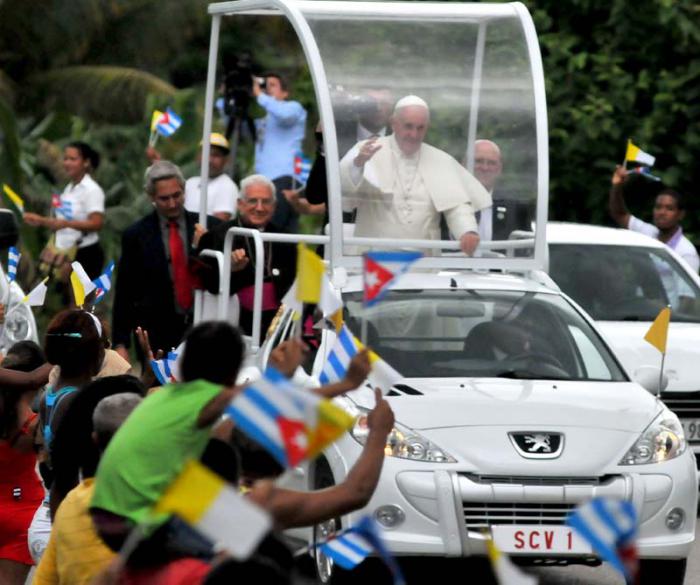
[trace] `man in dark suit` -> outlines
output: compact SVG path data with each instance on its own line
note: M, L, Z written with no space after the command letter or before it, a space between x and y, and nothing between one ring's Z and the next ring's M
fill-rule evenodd
M146 170L144 188L154 207L154 211L128 228L122 235L122 253L118 264L113 312L113 341L116 351L127 359L133 332L139 326L148 331L152 348L167 351L179 344L193 317L193 283L189 267L190 256L194 243L197 214L185 211L184 194L185 180L179 168L171 162L160 160ZM215 218L209 218L209 224L219 223Z

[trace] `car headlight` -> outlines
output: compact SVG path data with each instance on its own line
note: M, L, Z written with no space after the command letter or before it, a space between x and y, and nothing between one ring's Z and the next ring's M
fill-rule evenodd
M456 463L455 459L435 444L418 433L396 422L387 438L385 449L385 455L419 461L449 463ZM361 444L365 444L369 431L367 424L367 418L370 411L358 407L359 413L350 434Z
M31 312L30 306L22 304L9 311L4 324L5 334L8 340L12 343L25 340L31 336L30 315L26 314Z
M686 450L686 439L681 425L675 414L668 410L664 410L644 432L622 459L620 465L638 465L663 462L679 456Z

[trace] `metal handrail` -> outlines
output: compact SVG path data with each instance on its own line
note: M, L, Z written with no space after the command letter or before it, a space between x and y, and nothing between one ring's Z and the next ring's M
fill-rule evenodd
M217 310L217 318L224 320L227 308L226 303L228 299L228 295L222 294L224 290L221 276L223 275L224 259L224 255L222 251L206 249L200 252L200 257L212 257L216 260L219 273L219 282L218 297L217 301L218 305ZM203 310L203 294L198 297L198 302L199 306L195 304L195 323L200 320Z

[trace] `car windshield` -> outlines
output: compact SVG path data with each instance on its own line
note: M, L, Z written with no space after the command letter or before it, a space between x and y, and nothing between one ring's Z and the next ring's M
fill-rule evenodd
M508 291L456 289L452 290L392 290L383 301L370 307L363 307L362 293L351 293L345 296L346 324L359 337L364 329L367 344L405 377L501 377L505 378L621 381L627 378L593 329L567 301L558 295Z
M700 289L679 263L664 249L654 248L583 244L550 244L550 275L565 293L569 295L587 311L595 320L612 321L652 321L663 307L671 304L672 320L683 322L700 322Z

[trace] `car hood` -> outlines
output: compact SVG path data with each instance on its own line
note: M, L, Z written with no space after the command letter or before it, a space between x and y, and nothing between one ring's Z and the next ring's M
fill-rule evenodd
M664 369L669 381L667 391L675 392L690 391L700 391L700 370L697 366L700 361L700 323L670 323ZM652 322L608 321L596 321L596 325L606 338L612 347L614 352L630 375L634 378L636 370L642 366L660 366L661 356L657 350L643 339Z
M585 427L589 429L604 429L640 433L650 423L662 407L658 400L634 382L585 382L484 379L411 379L404 382L405 386L423 395L403 395L389 398L397 422L417 430L478 426L507 426L511 428ZM363 400L369 408L373 400L363 393Z

